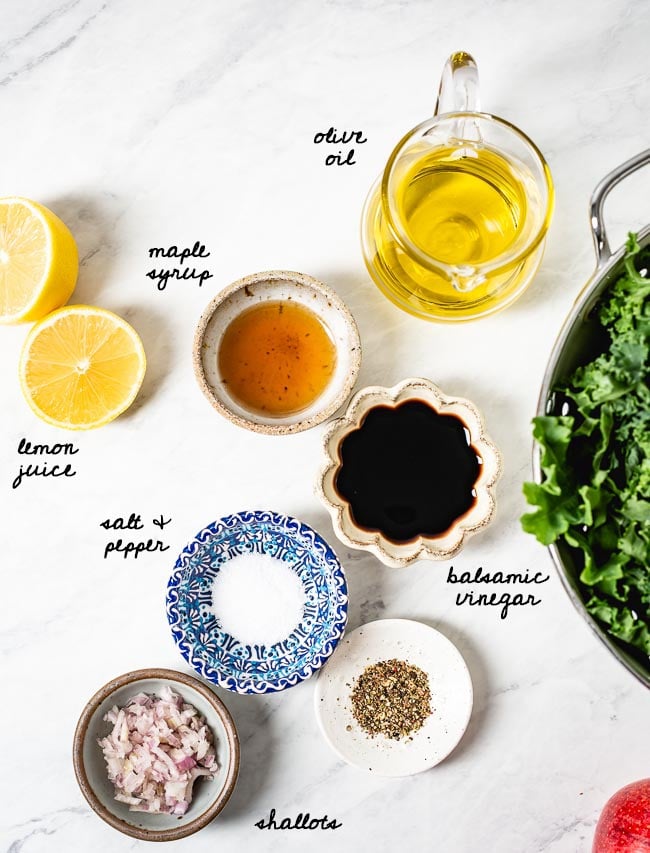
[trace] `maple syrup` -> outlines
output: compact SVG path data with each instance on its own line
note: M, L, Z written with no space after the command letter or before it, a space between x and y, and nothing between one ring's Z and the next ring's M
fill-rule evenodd
M225 330L218 350L218 366L222 381L231 397L241 405L250 411L274 417L288 416L307 409L324 391L333 375L336 363L336 349L327 327L313 311L298 302L286 300L263 302L249 308L236 317Z

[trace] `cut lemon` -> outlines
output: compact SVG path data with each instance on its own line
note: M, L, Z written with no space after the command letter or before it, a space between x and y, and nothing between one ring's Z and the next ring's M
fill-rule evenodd
M41 419L56 426L78 430L95 428L111 421L127 409L135 398L142 383L146 367L145 353L139 336L127 322L112 312L92 306L76 305L56 310L31 328L23 348L19 365L21 387L27 402Z
M23 198L0 198L0 323L8 324L38 320L53 310L65 304L74 290L78 273L78 253L74 238L64 223L51 211L39 204Z

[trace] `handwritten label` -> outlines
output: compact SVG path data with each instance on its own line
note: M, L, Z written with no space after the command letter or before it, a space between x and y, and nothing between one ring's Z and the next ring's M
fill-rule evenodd
M455 574L453 565L449 570L447 584L458 584L474 586L483 585L537 585L546 583L551 577L538 572L532 575L528 572L507 572L497 571L492 573L484 571L482 565L473 573L467 571L460 574ZM500 618L504 621L509 614L509 607L530 606L538 606L542 600L531 593L510 592L490 593L478 592L475 588L470 590L457 593L456 598L456 605L483 606L501 607Z
M119 554L125 559L132 557L136 559L143 553L162 552L169 550L169 546L159 539L149 538L129 538L120 536L106 543L104 549L104 560L112 554ZM128 516L109 518L101 522L99 526L106 530L117 531L142 531L145 527L140 514L132 513ZM150 523L162 530L172 521L171 517L166 520L162 514L160 516L152 519Z
M351 144L360 145L366 143L368 139L363 136L363 131L356 131L352 130L339 132L336 128L330 127L326 132L318 132L314 135L313 142L318 145L324 143L329 145L346 146L348 148L339 148L337 153L328 153L325 158L324 162L326 166L336 165L341 166L356 164L355 155L355 148L349 147Z
M288 830L301 829L314 830L337 829L341 827L342 823L333 818L331 819L326 815L321 818L312 818L310 813L299 813L294 820L288 817L284 818L279 822L276 819L276 809L271 809L268 819L262 819L254 824L258 829Z
M167 247L155 247L148 249L149 258L164 259L159 268L154 267L146 274L149 278L157 282L157 289L161 291L165 290L169 281L174 279L179 280L197 280L199 286L214 276L206 269L200 270L195 266L190 265L190 260L210 258L210 253L203 244L197 241L192 248L180 248L175 245ZM167 265L164 261L173 261ZM185 266L187 260L189 265Z
M72 442L66 443L57 443L52 445L33 443L22 437L17 448L18 456L30 456L45 457L44 461L25 463L21 462L17 473L12 482L12 488L17 489L26 478L39 477L57 478L62 477L68 478L76 476L77 472L70 463L64 464L58 461L54 464L49 457L56 456L72 456L79 452Z

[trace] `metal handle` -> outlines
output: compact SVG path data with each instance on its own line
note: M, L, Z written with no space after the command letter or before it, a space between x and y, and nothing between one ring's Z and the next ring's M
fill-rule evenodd
M480 108L479 103L478 71L476 63L470 53L459 51L451 55L445 64L441 78L438 96L434 112L435 116L450 112L478 112Z
M604 177L597 186L592 194L590 208L590 221L595 249L597 257L597 270L605 265L612 255L603 217L603 205L609 193L620 181L640 168L650 163L650 149L647 149L624 163Z

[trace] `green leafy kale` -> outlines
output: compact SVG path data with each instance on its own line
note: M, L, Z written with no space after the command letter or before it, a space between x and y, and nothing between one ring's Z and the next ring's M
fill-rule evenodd
M574 372L566 386L554 390L566 399L568 415L535 417L533 435L541 447L542 484L524 483L524 494L535 510L521 517L522 527L546 546L561 539L578 551L587 610L614 636L650 655L650 280L639 272L650 270L650 248L641 250L634 234L628 238L624 273L611 287L601 303L598 318L609 338L609 344L597 358Z

